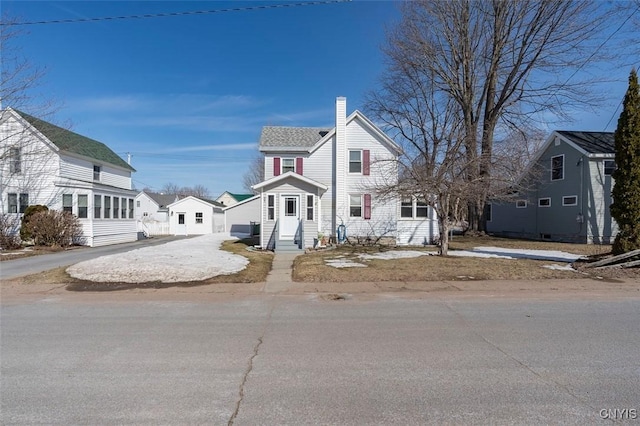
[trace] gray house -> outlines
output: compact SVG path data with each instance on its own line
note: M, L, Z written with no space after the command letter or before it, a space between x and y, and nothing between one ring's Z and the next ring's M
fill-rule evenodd
M614 183L611 174L615 170L614 151L614 134L607 132L554 131L539 152L523 175L521 182L526 189L515 195L512 202L493 202L488 207L487 231L502 236L579 243L612 243L618 231L617 225L610 215L611 193Z

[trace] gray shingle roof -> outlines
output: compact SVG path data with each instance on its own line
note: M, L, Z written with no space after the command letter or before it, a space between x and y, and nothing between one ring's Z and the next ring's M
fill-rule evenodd
M569 131L557 131L557 133L568 139L590 154L611 154L615 153L614 136L614 132L591 132Z
M164 194L148 192L144 192L152 199L158 204L160 208L166 208L166 206L176 201L179 197L174 194Z
M104 144L100 142L81 135L39 119L30 115L17 110L13 110L17 113L25 120L45 136L62 151L76 154L106 163L124 168L131 171L136 170Z
M260 147L280 147L303 148L308 148L312 147L332 129L309 127L292 127L270 126L263 127L260 139Z

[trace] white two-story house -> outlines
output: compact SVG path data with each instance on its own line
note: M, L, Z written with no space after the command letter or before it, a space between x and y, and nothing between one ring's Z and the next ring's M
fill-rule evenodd
M430 207L423 216L414 199L402 209L400 201L395 195L378 195L376 188L398 183L397 159L401 152L400 147L358 110L346 115L346 98L340 96L336 101L335 128L283 127L268 126L263 128L260 140L260 150L265 156L265 180L252 188L260 194L261 226L261 244L263 248L279 250L288 247L300 249L313 246L321 236L332 237L339 241L355 238L374 241L393 240L401 244L417 244L430 243L437 235L436 217Z
M134 169L104 144L8 107L0 114L0 185L2 192L0 200L0 210L2 214L14 215L17 220L29 205L45 205L50 209L66 211L78 217L83 229L83 238L79 243L91 246L96 246L135 241L137 237L136 224L134 213L134 200L136 192L132 190L131 176Z

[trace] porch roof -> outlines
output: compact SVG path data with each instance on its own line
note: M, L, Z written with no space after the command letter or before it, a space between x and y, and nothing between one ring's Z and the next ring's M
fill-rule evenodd
M321 183L309 178L294 172L290 171L280 175L264 181L252 186L252 189L258 190L270 185L275 184L286 179L291 178L295 179L300 181L314 186L325 191L329 188L327 186Z

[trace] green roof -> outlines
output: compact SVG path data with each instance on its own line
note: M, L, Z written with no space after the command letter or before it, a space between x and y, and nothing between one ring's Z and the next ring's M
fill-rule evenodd
M124 168L128 170L135 171L130 165L103 143L89 138L52 124L17 110L14 111L45 136L62 151L76 154L96 160L100 162L109 164Z
M237 202L243 201L256 195L254 194L241 194L229 193L232 197L236 199Z

